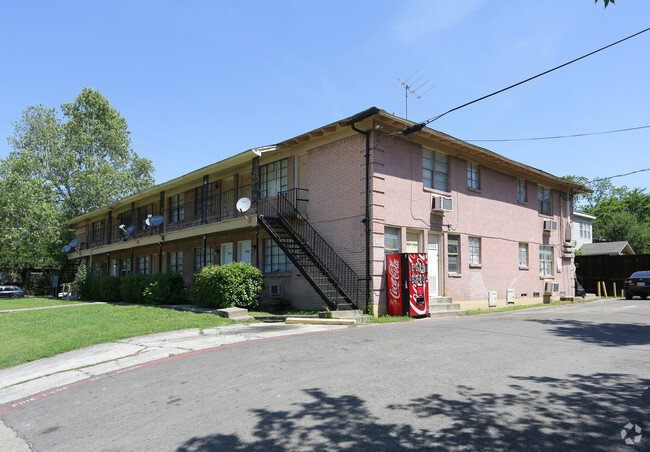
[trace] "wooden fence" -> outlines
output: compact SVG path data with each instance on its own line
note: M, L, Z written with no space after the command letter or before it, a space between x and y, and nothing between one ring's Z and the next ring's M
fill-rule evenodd
M636 271L645 270L650 270L650 254L642 254L638 255L615 255L575 256L576 272L578 281L585 289L587 293L594 293L604 295L606 290L608 296L620 296L621 289L623 288L623 281ZM601 283L599 288L600 281L606 285L604 291ZM616 287L616 293L614 293L614 287Z

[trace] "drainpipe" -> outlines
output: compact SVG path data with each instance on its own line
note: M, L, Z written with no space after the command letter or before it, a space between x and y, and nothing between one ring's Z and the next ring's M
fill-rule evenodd
M365 204L365 218L362 220L365 224L366 254L366 309L367 313L371 313L370 294L370 289L371 283L370 279L371 275L370 245L371 241L370 230L370 159L370 131L362 131L355 126L354 122L350 122L350 125L353 130L365 136L365 145L366 149L365 160L365 191L366 195Z

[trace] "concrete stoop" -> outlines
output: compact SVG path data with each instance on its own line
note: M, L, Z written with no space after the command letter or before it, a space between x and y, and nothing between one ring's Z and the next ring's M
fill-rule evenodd
M460 316L465 315L467 311L460 309L460 303L451 303L451 298L446 297L444 298L436 298L434 302L430 301L429 306L429 311L430 317L449 317Z
M216 312L219 316L237 321L244 321L253 319L248 314L248 309L232 307L230 308L218 309Z

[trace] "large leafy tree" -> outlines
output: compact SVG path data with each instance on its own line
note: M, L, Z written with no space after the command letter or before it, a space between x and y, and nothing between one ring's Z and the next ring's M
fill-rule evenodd
M85 87L73 102L62 104L60 117L55 109L40 105L27 108L19 121L14 123L14 133L8 140L13 150L7 158L0 161L0 266L24 273L29 268L54 265L61 256L61 248L70 238L70 233L62 226L65 221L90 210L105 206L115 200L153 186L153 167L150 160L138 157L132 148L126 121L101 93Z
M597 241L628 241L637 254L643 254L650 253L650 195L640 188L615 187L609 179L599 179L589 180L583 177L573 176L567 176L567 178L586 185L593 190L593 193L582 195L576 195L574 202L577 208L597 217L593 225L593 238Z

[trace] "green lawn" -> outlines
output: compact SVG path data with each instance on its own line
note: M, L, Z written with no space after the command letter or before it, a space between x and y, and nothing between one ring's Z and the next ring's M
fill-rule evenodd
M497 308L492 308L484 310L468 310L466 315L473 315L489 313L497 312L501 312L531 308L537 307L550 306L564 305L571 304L584 303L594 301L594 299L585 299L587 300L569 301L558 301L550 303L542 303L526 305L514 305L505 307Z
M78 301L74 301L56 300L51 298L31 297L26 297L24 298L17 298L13 299L5 298L0 299L0 310L22 309L27 308L31 308L53 306L78 303Z
M198 314L170 309L142 306L124 306L101 304L84 306L30 311L14 312L0 315L0 369L6 368L88 346L136 336L190 328L204 328L234 323L234 321L210 314Z

